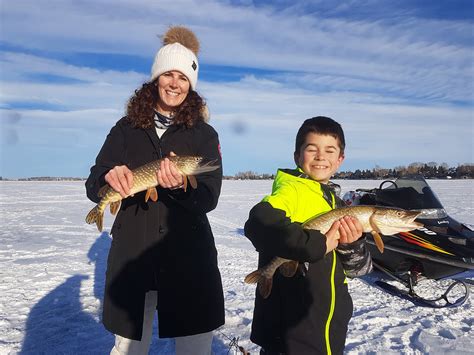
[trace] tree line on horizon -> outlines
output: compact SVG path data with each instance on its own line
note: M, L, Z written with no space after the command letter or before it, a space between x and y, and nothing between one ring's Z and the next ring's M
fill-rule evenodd
M428 179L474 179L474 164L463 164L456 167L449 167L447 163L438 164L435 162L424 163L417 162L404 166L398 166L391 169L382 168L376 165L373 169L364 169L366 170L357 169L354 171L341 171L336 173L332 179L353 179L357 180L366 179L393 179L409 175L419 174ZM239 172L233 176L223 176L227 180L269 180L274 179L275 174L262 174L251 171Z
M449 167L447 163L443 163L439 165L435 162L425 163L414 162L406 166L400 166L390 169L382 168L376 165L372 170L367 169L363 170L357 169L354 171L341 171L336 173L332 179L352 179L356 180L367 179L393 179L409 175L420 174L428 179L474 179L474 164L463 164L456 167ZM223 177L226 180L273 180L276 174L260 173L252 171L243 171L231 176L227 175ZM81 181L86 179L82 177L56 177L52 176L32 177L15 179L3 178L0 175L0 181L7 181L11 180L18 181Z

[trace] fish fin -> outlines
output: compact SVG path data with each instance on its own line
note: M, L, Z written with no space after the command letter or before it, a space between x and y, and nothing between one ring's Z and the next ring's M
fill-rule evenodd
M272 278L266 278L262 275L260 270L256 270L251 273L247 275L244 279L245 283L252 284L258 283L257 287L260 294L264 299L268 298L271 292L272 286L273 281Z
M99 189L99 190L97 194L97 196L101 198L105 196L107 192L107 190L111 187L107 184L103 186Z
M151 198L152 201L155 202L158 200L158 193L156 188L154 187L150 187L152 188L148 188L145 197L145 202L149 202L147 201Z
M382 238L378 232L373 230L371 233L373 237L378 250L382 253L384 252L384 243L382 239Z
M297 261L290 260L290 261L283 263L279 268L280 273L285 277L290 278L288 277L293 277L296 273L298 269L299 262Z
M91 224L96 223L99 232L102 232L103 226L103 213L100 212L98 206L95 206L88 214L86 217L86 223Z
M197 181L195 177L195 176L190 175L189 177L188 175L189 182L193 189L196 189L197 187Z
M155 202L158 200L158 192L155 186L154 188L153 186L152 191L150 195L150 197L154 203Z
M246 276L244 280L245 283L252 284L258 283L259 279L261 278L261 274L260 270L255 270Z
M260 282L259 280L258 285L257 287L262 298L267 299L271 293L273 280L274 279L270 278L261 277Z
M182 187L185 193L187 189L187 187L188 181L187 176L184 176L183 180L183 184L182 186L184 187Z
M99 232L102 232L103 228L103 219L104 215L102 214L101 213L96 221L96 224Z
M113 202L110 205L110 213L115 216L120 208L121 204L121 200L117 200L119 201Z

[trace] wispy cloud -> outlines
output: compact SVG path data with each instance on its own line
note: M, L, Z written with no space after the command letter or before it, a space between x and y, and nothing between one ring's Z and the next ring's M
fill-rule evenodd
M81 168L67 167L79 175L88 174L84 167L91 163L109 129L123 114L126 101L148 77L150 64L160 44L159 36L172 24L185 24L195 31L202 44L200 59L202 71L197 87L211 106L212 123L218 130L223 148L226 174L242 170L272 171L278 166L291 164L294 136L303 119L316 115L328 115L343 123L348 139L347 167L371 168L375 162L380 165L407 164L413 161L444 161L453 164L473 161L473 45L472 40L473 20L463 16L426 16L433 8L423 11L406 1L375 2L371 0L360 2L297 2L279 1L255 4L251 1L134 1L118 0L112 5L106 0L54 1L45 8L41 2L27 0L5 4L2 8L0 123L2 131L2 174L17 176L15 153L38 147L53 155L58 144L67 151L80 156ZM225 75L226 70L234 70L235 75Z

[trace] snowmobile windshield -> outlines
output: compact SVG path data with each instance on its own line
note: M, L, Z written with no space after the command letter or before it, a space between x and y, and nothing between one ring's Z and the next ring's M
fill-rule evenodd
M385 188L378 190L376 194L377 196L377 200L385 205L397 207L410 210L417 210L421 212L421 214L418 218L434 219L447 217L447 214L438 198L422 176L408 176L396 179L395 181Z

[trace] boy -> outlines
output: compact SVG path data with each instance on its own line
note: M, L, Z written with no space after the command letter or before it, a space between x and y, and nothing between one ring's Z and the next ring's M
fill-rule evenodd
M308 354L342 354L344 349L347 327L352 314L352 301L348 291L345 275L353 277L369 273L373 266L362 235L362 227L357 219L347 216L335 222L325 236L318 231L302 229L301 223L316 215L345 204L336 196L328 183L330 178L340 166L344 158L345 139L341 126L331 118L319 116L305 121L297 133L294 156L297 168L293 170L287 169L278 171L274 181L271 195L267 196L250 211L248 220L245 225L245 233L259 252L259 267L266 265L275 255L300 262L299 272L291 278L285 278L277 271L274 276L271 294L264 300L257 291L252 327L251 340L262 347L261 353L266 355L281 354L299 355Z

